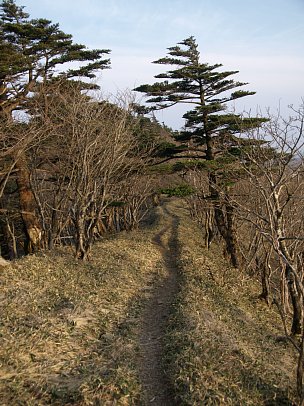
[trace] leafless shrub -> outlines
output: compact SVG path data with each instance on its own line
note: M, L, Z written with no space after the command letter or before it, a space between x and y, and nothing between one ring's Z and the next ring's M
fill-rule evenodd
M290 339L299 352L298 379L298 392L303 402L302 380L303 376L303 337L300 343L293 337L297 334L303 334L303 305L304 293L303 276L304 222L303 218L304 198L304 171L303 150L304 144L303 131L304 111L302 106L298 111L293 111L293 115L289 120L285 120L280 117L273 118L260 129L251 131L247 136L254 141L251 146L243 150L242 168L247 177L235 187L234 192L230 197L237 211L241 226L239 230L239 238L242 242L242 248L249 267L255 266L261 272L263 289L262 296L268 301L271 294L273 302L277 304L287 334L289 333L287 323L288 310L292 308L291 334Z
M144 166L144 156L139 155L133 130L134 124L126 97L118 99L115 105L107 101L93 100L81 91L78 85L64 84L57 87L56 92L52 91L51 96L43 94L44 99L42 113L36 105L37 121L41 120L48 134L46 142L38 147L33 155L36 161L35 182L36 195L48 240L49 248L60 238L71 237L75 244L77 257L83 259L88 257L90 249L103 218L110 212L108 208L122 206L129 208L128 228L133 228L139 220L139 210L145 198L148 186L143 186L143 193L137 191L138 175ZM122 216L127 216L125 210ZM137 193L137 200L133 196Z

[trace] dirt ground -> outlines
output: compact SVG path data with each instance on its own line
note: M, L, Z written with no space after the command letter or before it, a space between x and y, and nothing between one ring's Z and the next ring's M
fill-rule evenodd
M151 213L151 217L140 229L105 238L94 245L91 262L76 261L67 247L51 252L44 252L15 261L0 271L0 404L4 406L20 405L43 406L47 405L160 406L189 405L294 405L296 356L286 341L278 340L282 333L282 324L275 308L268 307L259 300L260 283L238 270L229 268L219 245L215 244L209 251L204 245L203 231L189 216L186 204L181 200L167 198Z
M164 367L163 363L165 348L164 338L168 325L168 319L171 308L179 288L178 277L178 251L177 232L179 221L178 217L171 213L164 205L161 209L161 214L165 223L164 227L153 236L153 241L160 251L163 259L164 275L158 280L152 288L146 305L143 312L142 322L140 328L140 360L139 365L140 377L144 393L143 398L145 404L152 404L156 406L174 405L174 397L168 380L164 372Z

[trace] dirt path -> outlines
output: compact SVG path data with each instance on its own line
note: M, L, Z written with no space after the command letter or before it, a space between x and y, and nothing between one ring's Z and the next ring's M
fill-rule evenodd
M163 370L164 342L164 337L167 326L171 305L178 290L177 260L178 256L178 251L177 234L179 222L178 217L171 213L166 206L161 207L162 215L165 219L165 225L158 234L154 235L153 242L159 247L163 260L164 272L164 276L158 280L151 290L150 295L143 313L143 317L140 338L140 362L139 369L141 381L143 389L143 405L164 406L172 406L175 404L172 392Z

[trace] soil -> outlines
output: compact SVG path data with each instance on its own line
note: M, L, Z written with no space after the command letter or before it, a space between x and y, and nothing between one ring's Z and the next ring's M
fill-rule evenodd
M173 391L165 375L163 358L164 356L164 340L171 308L178 291L178 247L177 238L179 219L164 206L161 206L162 215L165 220L165 226L154 236L153 241L158 246L163 259L163 263L164 271L151 289L150 294L143 312L142 322L140 330L140 356L139 369L143 393L143 398L141 404L157 406L175 405L174 396Z

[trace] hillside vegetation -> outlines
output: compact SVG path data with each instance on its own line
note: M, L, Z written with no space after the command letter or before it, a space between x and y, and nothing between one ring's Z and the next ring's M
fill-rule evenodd
M140 85L131 91L120 91L107 97L101 92L106 75L100 73L111 67L110 50L106 48L91 49L76 42L55 23L45 18L33 18L14 0L0 0L0 272L1 294L0 401L5 405L133 405L183 405L304 404L304 130L304 105L289 106L289 117L267 113L265 117L235 110L239 99L253 96L256 92L238 79L238 70L226 70L221 63L209 64L201 53L196 38L191 35L166 49L166 55L152 62L162 66L153 83ZM186 107L183 127L176 131L157 121L154 112L182 104ZM144 94L144 104L138 104L136 92Z
M2 405L73 405L112 405L161 404L146 398L144 391L150 392L143 381L140 337L143 333L143 318L153 295L159 294L158 284L166 281L165 273L170 263L176 265L178 293L173 297L162 348L163 366L166 372L168 388L178 405L225 405L292 404L295 395L293 385L295 370L295 357L288 342L282 337L281 323L276 312L258 299L259 287L246 274L229 267L222 255L222 248L217 245L210 251L205 250L201 230L190 218L185 202L179 199L166 199L149 216L141 229L117 234L95 244L93 260L85 263L75 260L70 249L59 249L51 253L47 251L15 261L1 271L1 357L0 399ZM173 249L165 234L174 219L175 228L171 227L171 239L176 239ZM157 364L149 368L160 368Z

